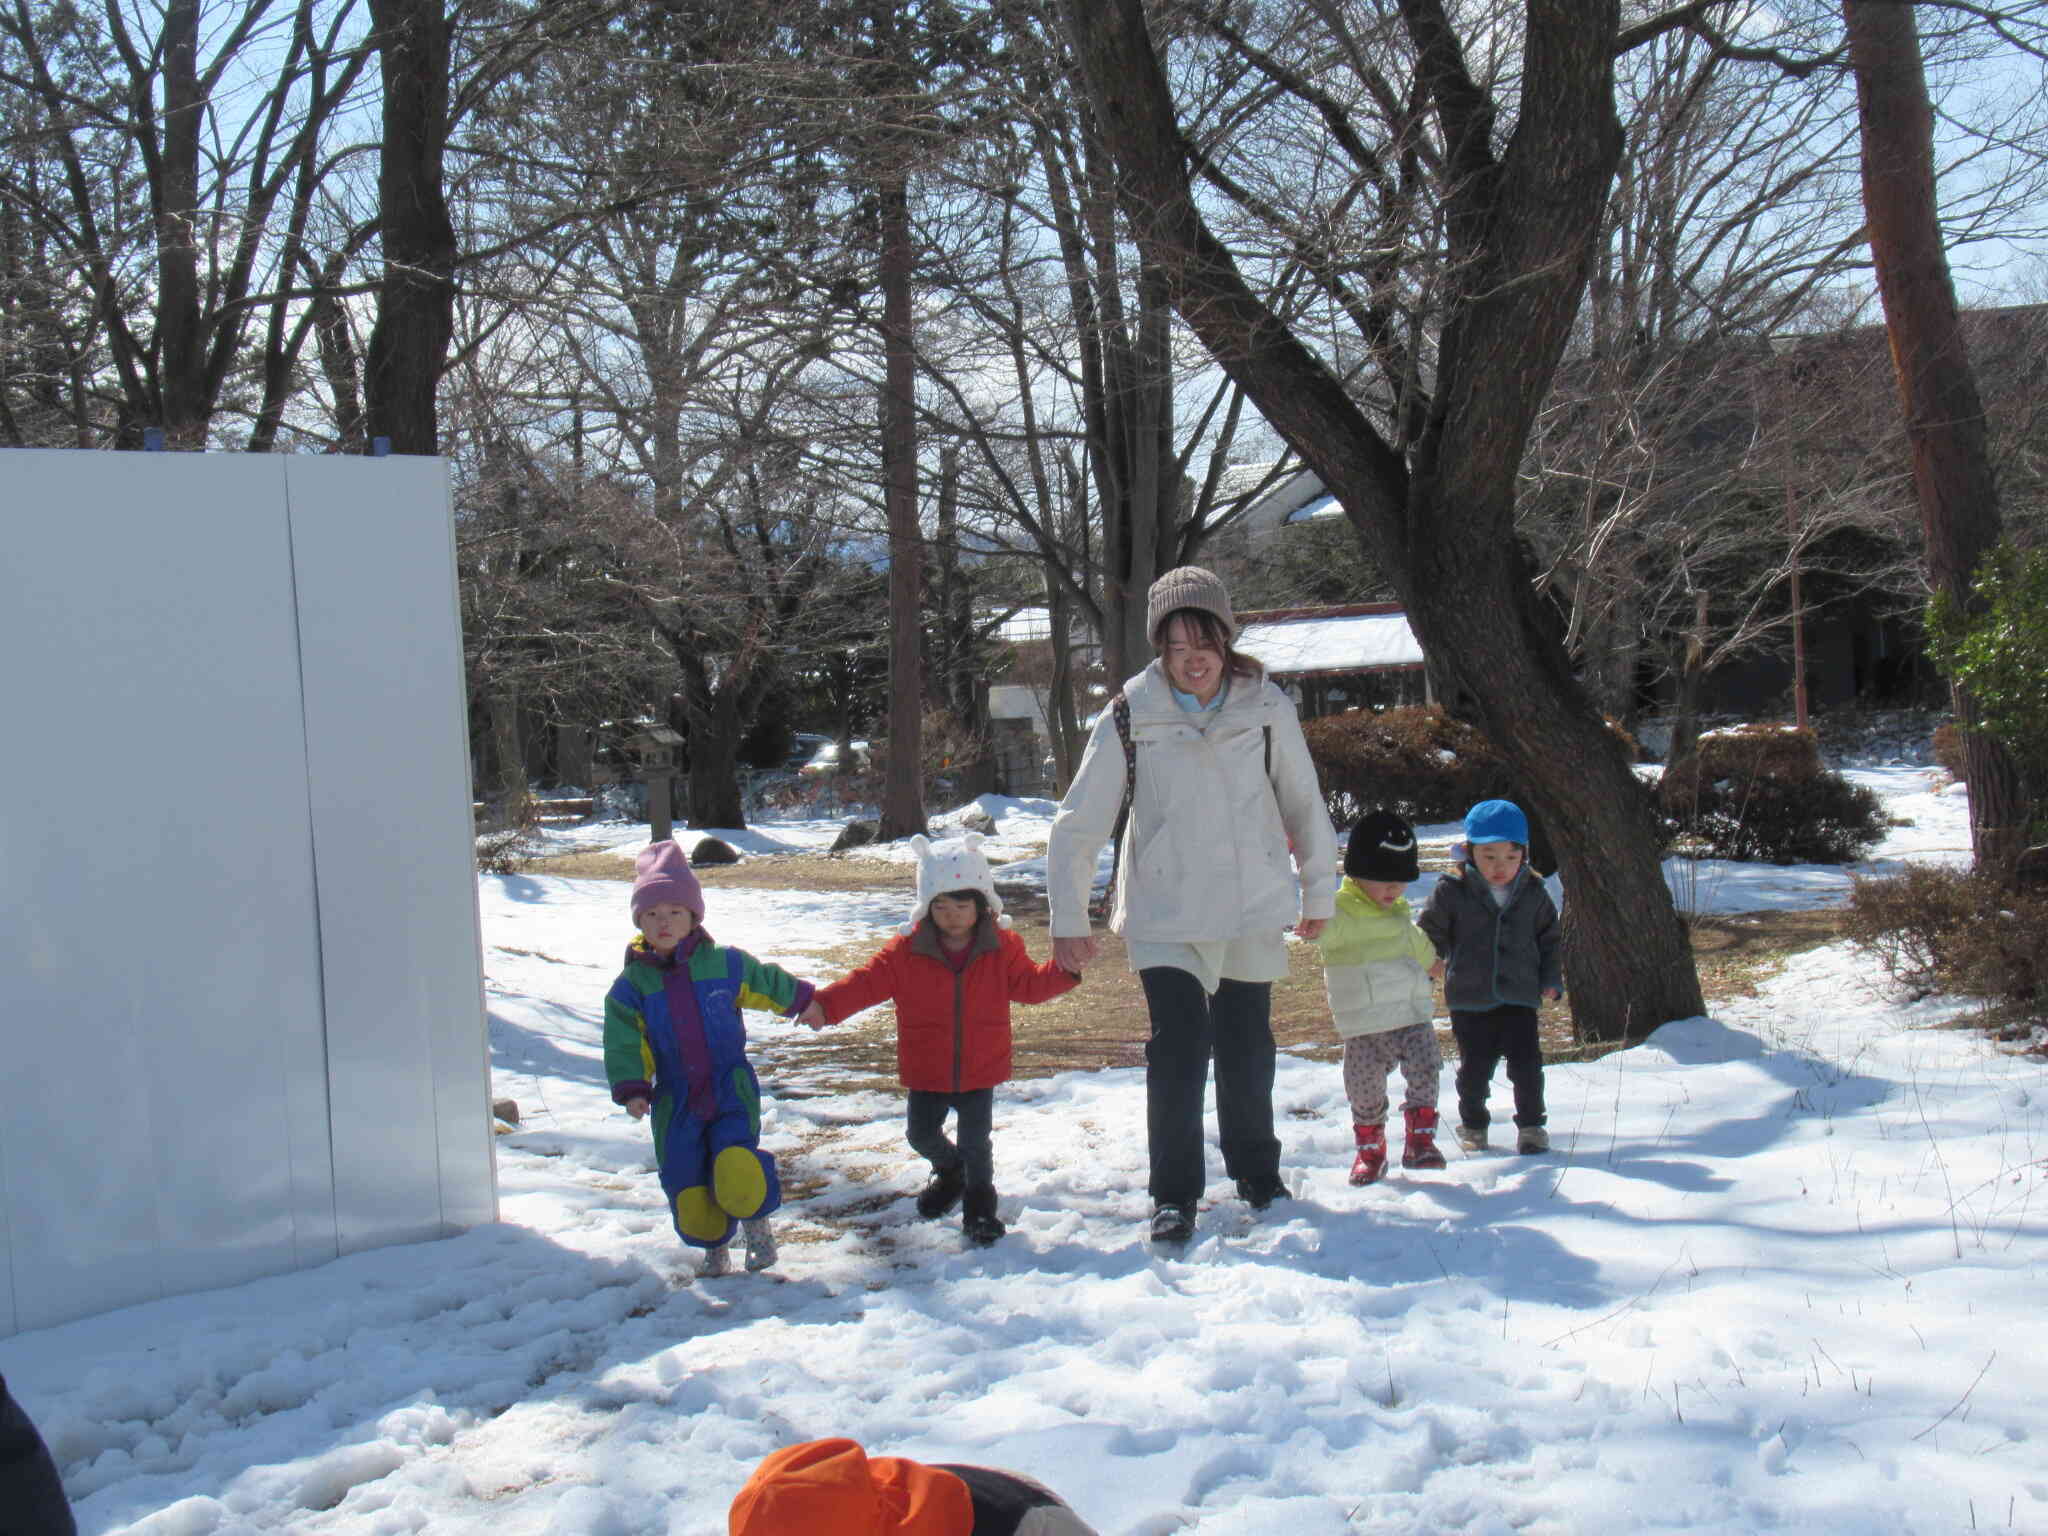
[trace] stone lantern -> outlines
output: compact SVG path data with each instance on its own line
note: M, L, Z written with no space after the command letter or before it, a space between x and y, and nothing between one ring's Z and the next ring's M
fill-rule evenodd
M637 732L626 738L624 746L632 754L647 789L647 808L651 842L667 841L672 835L671 779L678 761L678 751L684 744L684 737L665 725L645 721Z

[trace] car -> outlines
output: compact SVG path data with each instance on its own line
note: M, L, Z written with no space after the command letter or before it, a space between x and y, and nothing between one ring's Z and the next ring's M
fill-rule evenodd
M833 743L833 738L827 735L805 732L796 732L791 735L791 744L781 766L784 771L797 772L815 755L820 748Z
M813 780L833 777L849 769L846 750L836 741L829 741L820 746L798 771L802 777ZM865 741L855 741L850 744L850 771L854 773L866 772L870 765L869 744Z

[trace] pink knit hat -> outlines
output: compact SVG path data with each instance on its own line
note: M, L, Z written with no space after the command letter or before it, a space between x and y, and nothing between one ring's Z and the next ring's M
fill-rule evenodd
M650 844L636 856L636 874L631 897L632 914L636 923L647 908L663 902L684 905L701 923L705 909L701 887L682 850L672 839Z

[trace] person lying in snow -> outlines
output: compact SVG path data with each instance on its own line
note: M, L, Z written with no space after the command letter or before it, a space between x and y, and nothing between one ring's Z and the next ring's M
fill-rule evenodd
M722 1275L730 1270L729 1244L736 1227L744 1228L747 1270L765 1269L778 1257L769 1217L781 1202L775 1158L759 1148L761 1088L745 1052L744 1007L802 1016L811 1005L814 986L735 948L719 946L703 929L703 892L681 849L672 840L650 845L638 855L630 909L640 933L627 947L625 967L605 997L604 1060L612 1098L636 1119L653 1116L653 1135L663 1191L679 1237L706 1252L703 1275Z
M835 1438L810 1441L780 1449L765 1457L729 1508L729 1536L978 1536L1095 1536L1094 1530L1053 1492L1028 1477L996 1468L953 1463L929 1464L898 1457L869 1457L853 1439Z
M935 1220L962 1204L964 1233L975 1243L993 1242L1007 1231L996 1210L991 1131L994 1088L1012 1075L1011 1004L1045 1002L1072 989L1081 978L1051 962L1035 964L1004 913L977 833L960 837L933 842L919 835L910 841L919 858L917 893L909 923L866 964L816 993L823 1022L834 1023L886 1000L897 1006L899 1078L908 1091L907 1140L931 1164L932 1174L916 1205L921 1216ZM957 1116L958 1145L943 1132L949 1110Z

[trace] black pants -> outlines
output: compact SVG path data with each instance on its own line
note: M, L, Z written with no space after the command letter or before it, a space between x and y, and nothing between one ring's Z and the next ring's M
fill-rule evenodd
M1275 1073L1275 1045L1270 1026L1270 983L1222 980L1214 996L1205 994L1197 977L1176 967L1151 967L1139 972L1150 1012L1150 1036L1146 1050L1150 1196L1158 1204L1195 1205L1206 1183L1202 1107L1212 1055L1214 1059L1217 1115L1225 1172L1234 1179L1278 1177L1280 1145L1273 1128L1272 1092Z
M0 1531L31 1536L75 1536L75 1523L55 1466L39 1432L7 1390L4 1378L0 1378Z
M1527 1006L1507 1005L1486 1011L1451 1011L1451 1021L1460 1056L1455 1079L1461 1123L1483 1129L1491 1123L1486 1101L1495 1066L1504 1056L1515 1103L1514 1123L1519 1127L1541 1127L1545 1122L1543 1071L1536 1009Z
M968 1188L992 1187L992 1122L993 1088L956 1093L911 1089L908 1096L907 1137L909 1144L938 1170L963 1167ZM957 1112L957 1145L945 1135L943 1127L949 1110Z

